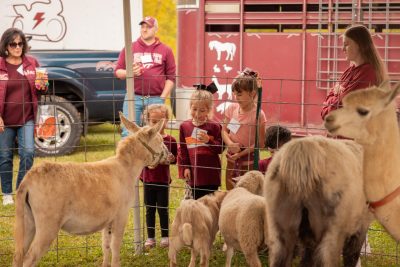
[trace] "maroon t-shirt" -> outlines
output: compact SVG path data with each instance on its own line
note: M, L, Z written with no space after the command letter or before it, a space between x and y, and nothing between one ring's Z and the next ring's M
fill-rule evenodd
M160 96L164 88L166 80L170 80L175 83L176 67L174 57L172 50L158 39L152 44L147 46L140 37L132 44L133 60L135 62L141 62L143 69L142 74L134 79L134 87L135 94L140 95ZM125 54L125 47L121 52L119 56L115 70L115 72L120 69L126 69Z
M23 74L22 64L18 65L14 65L7 62L6 65L9 79L7 83L5 99L4 106L4 111L3 118L5 126L20 126L24 124L28 121L34 119L33 105L31 91L29 83L25 76L20 73L21 71Z
M272 160L272 156L270 157L259 161L259 171L263 173L264 174L265 174L268 168L268 167Z
M377 80L375 71L372 65L368 63L364 63L364 64L357 66L352 65L343 73L338 83L338 85L343 89L339 92L336 92L332 89L327 96L323 104L324 104L321 113L322 120L330 112L339 108L342 106L342 100L344 96L353 91L360 89L364 89L377 84Z
M222 154L222 146L221 125L213 121L209 121L202 125L197 127L193 125L192 120L186 120L180 126L180 143L178 161L181 177L183 173L183 169L189 168L191 172L191 178L188 183L192 187L197 186L220 185L221 181L220 177L221 171L221 163L219 154ZM196 136L195 131L206 131L210 138L210 140L207 144L197 142L193 137Z
M171 182L169 165L165 165L161 164L156 167L157 168L151 169L145 167L142 171L140 178L144 183L168 184ZM175 138L169 135L166 135L163 137L164 143L167 147L169 151L169 152L173 154L175 158L175 161L170 163L174 164L176 163L177 153L177 143Z

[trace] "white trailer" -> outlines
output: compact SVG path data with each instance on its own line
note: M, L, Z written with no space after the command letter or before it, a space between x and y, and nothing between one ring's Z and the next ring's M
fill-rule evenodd
M32 49L61 50L120 50L124 45L124 32L123 1L119 0L115 1L105 0L0 0L0 35L8 28L13 27L20 28L27 35L32 37L30 44ZM143 15L142 0L131 1L132 33L132 39L134 40L140 35L140 29L138 25Z

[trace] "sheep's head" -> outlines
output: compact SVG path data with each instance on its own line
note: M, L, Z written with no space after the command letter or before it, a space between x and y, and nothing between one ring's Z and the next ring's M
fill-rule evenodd
M385 130L390 124L398 128L395 110L394 99L400 91L400 83L396 85L393 90L389 87L389 82L385 82L378 87L375 86L367 89L359 90L353 92L344 97L343 102L343 107L330 113L325 119L325 128L333 135L338 135L354 139L361 144L370 144L374 143L380 131Z
M264 176L261 172L257 171L249 171L243 175L235 178L235 181L237 181L236 187L242 187L246 189L250 192L254 194L262 196L261 195L263 194Z

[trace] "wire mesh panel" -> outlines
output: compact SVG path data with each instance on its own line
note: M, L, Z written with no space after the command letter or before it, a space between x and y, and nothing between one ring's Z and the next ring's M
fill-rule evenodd
M101 262L102 258L100 233L84 236L74 236L61 231L49 250L40 261L40 266L98 266ZM120 139L120 126L112 123L97 123L86 128L86 135L81 137L79 145L75 146L71 155L65 156L56 156L45 158L36 157L34 165L38 165L45 161L63 162L67 161L82 162L90 162L100 160L115 155L115 149ZM287 79L264 79L262 83L267 85L263 90L268 90L268 85L278 83L280 91L277 95L262 99L261 107L266 117L266 127L273 125L284 126L290 130L294 136L305 135L296 126L281 120L280 114L284 114L294 108L305 107L305 119L312 113L320 112L321 104L310 101L299 103L291 99L291 95L299 94L298 84L303 82L307 85L316 81L306 81ZM398 244L390 238L378 223L374 222L371 226L368 235L368 241L363 249L361 258L363 266L399 266ZM129 266L166 266L168 262L167 249L160 247L161 235L160 221L157 212L155 228L156 247L138 256L134 256L134 234L133 215L131 210L125 231L122 249L122 265ZM0 266L11 266L14 249L13 229L15 221L15 205L4 206L0 205ZM179 175L178 165L170 165L172 184L157 186L169 188L169 207L160 207L169 209L169 227L175 215L176 211L184 197L187 189L185 180ZM190 96L194 89L190 89L186 94L176 94L181 99L170 99L166 104L177 103L175 114L181 113L180 119L173 115L164 132L179 141L179 132L178 127L183 121L191 119L191 103ZM214 256L210 266L220 266L224 264L225 256L222 250L223 238L219 235L213 245L212 252ZM147 238L146 219L146 212L143 193L143 184L140 183L141 222L142 246ZM218 190L226 191L225 175L228 169L226 150L219 155L221 162L221 185ZM178 261L187 265L189 259L189 251L185 250L180 253ZM234 264L241 266L246 264L243 255L234 256ZM260 147L262 160L270 157L270 153L265 147ZM314 130L310 128L307 134L323 134L324 130L320 127ZM267 265L268 257L264 250L260 255L263 263ZM67 102L73 105L88 105L83 100ZM17 172L18 156L14 156L14 177ZM238 103L234 94L229 103ZM213 77L198 77L207 81L212 81ZM115 123L118 119L115 116L111 121ZM252 138L255 132L251 132L248 138ZM269 114L279 114L273 117ZM96 104L103 105L101 101ZM183 100L186 104L181 105ZM15 189L15 179L13 187Z

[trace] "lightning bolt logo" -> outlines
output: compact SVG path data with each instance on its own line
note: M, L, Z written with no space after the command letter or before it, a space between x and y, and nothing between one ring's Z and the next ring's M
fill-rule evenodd
M43 15L46 13L42 12L37 12L34 18L35 21L36 19L36 23L33 28L34 30L44 19Z

